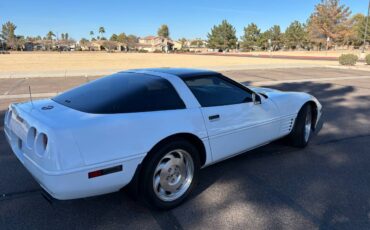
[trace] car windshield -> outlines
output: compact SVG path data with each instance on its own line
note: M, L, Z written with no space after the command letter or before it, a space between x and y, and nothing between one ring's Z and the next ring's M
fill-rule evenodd
M124 72L126 73L119 73L99 79L70 90L51 99L56 102L79 111L90 113L103 114L141 112L162 110L183 109L185 105L171 84L167 80L157 76L135 73Z

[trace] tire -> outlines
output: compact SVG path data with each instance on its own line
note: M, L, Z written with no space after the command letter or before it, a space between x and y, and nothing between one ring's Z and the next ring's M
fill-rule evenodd
M295 122L294 127L290 135L289 136L290 141L292 146L302 148L306 147L310 140L312 132L312 123L313 119L312 108L310 104L305 104L301 109L298 114Z
M198 180L200 165L200 161L199 152L196 147L187 141L181 139L177 139L166 143L153 150L144 161L140 175L139 182L139 194L141 199L148 205L153 208L165 210L174 208L183 202L193 190Z

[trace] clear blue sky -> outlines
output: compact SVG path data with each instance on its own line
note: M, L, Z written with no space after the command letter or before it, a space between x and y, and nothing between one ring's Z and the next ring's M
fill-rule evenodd
M82 37L89 38L89 31L94 30L96 34L99 26L104 26L106 30L105 36L109 38L112 33L123 32L140 36L155 35L158 27L162 24L167 24L170 29L170 36L175 39L183 37L190 38L205 38L213 25L220 23L224 18L236 27L238 38L243 32L243 27L249 23L254 22L264 30L277 23L284 29L294 20L305 22L313 10L315 5L321 0L213 0L161 1L155 1L143 0L139 1L115 0L88 1L78 0L48 1L32 0L0 1L0 24L10 20L17 25L16 34L33 36L38 35L44 36L50 30L59 35L64 32L68 32L70 36L78 40ZM368 0L342 0L342 3L350 7L353 13L367 13Z

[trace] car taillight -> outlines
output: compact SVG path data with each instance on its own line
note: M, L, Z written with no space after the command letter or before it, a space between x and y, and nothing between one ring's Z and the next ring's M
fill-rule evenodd
M27 139L26 143L29 148L33 148L35 142L36 136L37 133L36 128L32 127L28 130Z
M43 133L39 133L36 138L35 145L35 151L39 156L43 156L46 150L48 143L48 139L47 135Z

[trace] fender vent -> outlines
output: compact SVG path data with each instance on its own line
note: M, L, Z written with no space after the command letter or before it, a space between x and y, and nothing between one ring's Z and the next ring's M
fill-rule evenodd
M289 131L291 131L293 126L293 123L294 119L292 118L290 122L289 129Z

